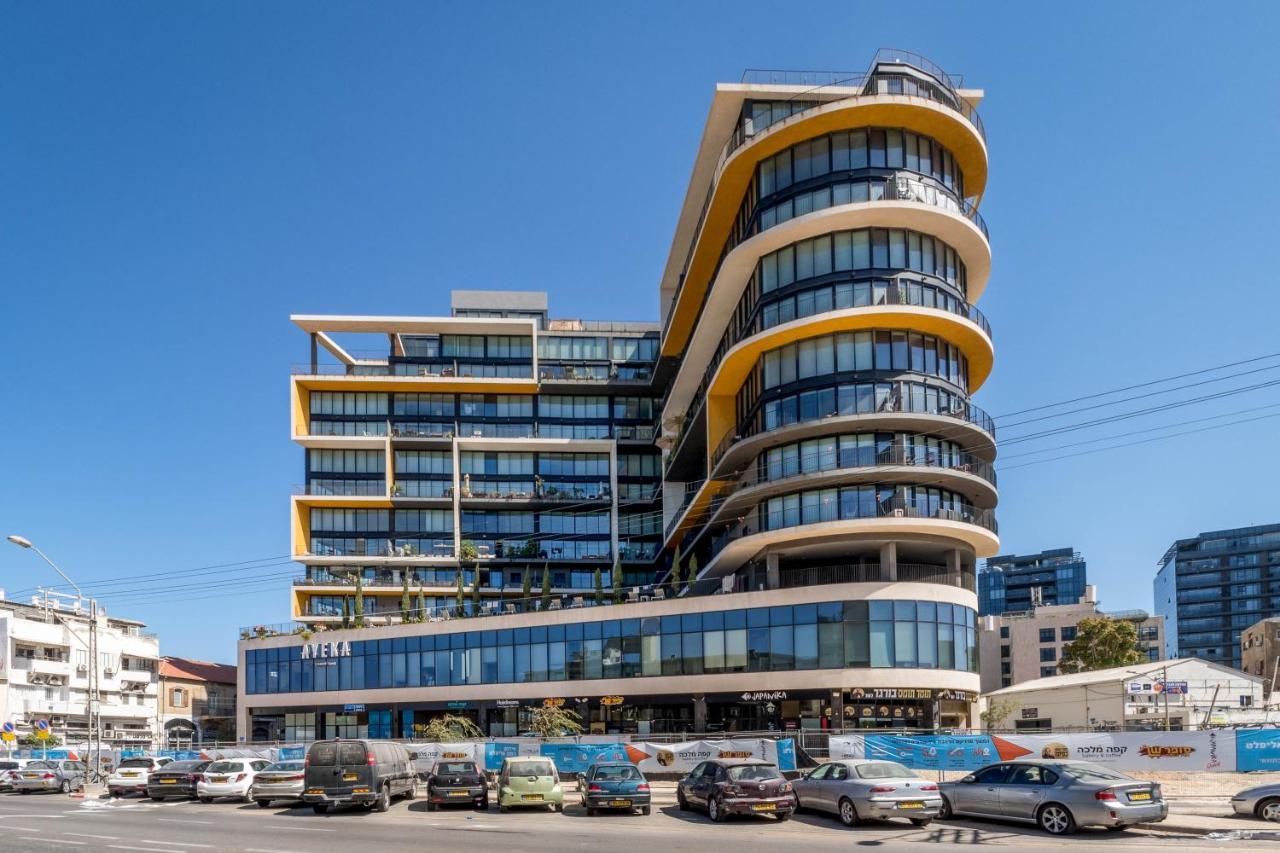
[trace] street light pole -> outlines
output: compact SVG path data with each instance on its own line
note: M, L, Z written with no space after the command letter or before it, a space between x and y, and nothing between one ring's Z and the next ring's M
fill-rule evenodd
M99 694L97 672L98 645L97 638L97 604L96 599L89 598L89 650L88 673L89 686L86 705L89 734L89 751L92 758L90 779L96 780L101 770L101 747L100 716L96 711ZM64 580L75 590L79 603L80 609L83 609L84 595L79 586L69 577L45 554L28 539L19 535L8 535L8 541L22 548L34 551Z

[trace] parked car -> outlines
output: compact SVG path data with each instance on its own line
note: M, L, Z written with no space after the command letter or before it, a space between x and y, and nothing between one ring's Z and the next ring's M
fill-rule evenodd
M108 793L112 796L121 796L131 793L145 794L149 778L151 773L173 762L171 758L143 757L135 757L122 760L118 766L107 778Z
M311 805L316 814L323 814L333 806L357 804L381 812L388 811L392 797L401 796L410 800L415 799L418 791L418 780L413 755L401 744L388 741L335 739L315 742L310 746L306 759L303 801Z
M1255 817L1272 822L1280 822L1280 782L1271 783L1242 790L1231 798L1232 807L1236 814Z
M250 801L249 792L257 772L271 765L271 761L264 759L235 758L212 762L204 771L196 783L196 795L202 803L211 803L214 799L228 797L238 798L246 802Z
M36 791L69 793L84 786L86 771L86 766L83 762L70 760L45 760L31 762L19 771L13 783L14 789L21 794L29 794Z
M793 784L799 807L836 814L846 826L854 826L863 820L903 817L920 827L927 826L941 809L942 801L938 785L922 778L900 763L880 760L845 760L823 764Z
M305 761L300 760L273 763L259 771L254 778L248 795L262 808L266 808L274 801L301 801L304 789L305 771Z
M171 797L195 798L197 794L197 784L201 775L213 762L208 760L184 760L173 762L149 774L145 792L153 800L159 801Z
M13 783L17 776L17 772L37 759L33 759L17 758L0 760L0 791L10 791L14 790Z
M488 786L485 776L473 761L443 760L436 763L427 777L428 799L428 811L435 810L437 806L454 803L472 805L481 809L489 809Z
M772 814L780 821L787 821L795 811L796 803L793 787L774 764L758 759L720 760L702 762L677 784L677 801L681 811L696 807L705 809L712 821L720 821L730 814Z
M651 791L647 780L636 766L630 763L610 762L591 765L579 778L579 788L581 792L581 803L587 810L588 816L594 816L601 810L624 810L628 812L638 809L647 816L651 810Z
M511 807L540 807L549 806L556 812L563 811L564 794L556 766L550 758L534 756L505 757L498 779L498 802L500 811L506 813Z
M956 781L940 783L943 802L940 816L944 819L960 815L1037 823L1047 833L1058 835L1068 834L1083 826L1101 826L1115 832L1132 825L1162 821L1167 817L1168 807L1158 784L1135 779L1111 768L1088 763L1060 760L1043 760L1032 762L1008 762L987 766Z

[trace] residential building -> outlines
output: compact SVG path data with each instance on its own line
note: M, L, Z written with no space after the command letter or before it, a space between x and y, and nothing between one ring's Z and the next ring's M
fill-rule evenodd
M1242 666L1241 632L1261 619L1280 615L1280 524L1208 532L1173 543L1161 558L1154 583L1155 611L1165 617L1166 657L1193 656L1238 668Z
M1217 726L1258 724L1265 721L1262 679L1216 663L1190 658L1034 679L986 694L988 706L999 700L1012 700L1016 706L998 728L1033 732L1039 730L1190 730Z
M1241 670L1262 678L1268 700L1273 703L1280 697L1274 696L1277 676L1277 670L1280 665L1280 618L1261 619L1241 633Z
M1163 618L1138 610L1105 613L1101 611L1094 586L1088 585L1080 603L1040 606L1020 613L980 616L978 639L982 689L984 693L1034 679L1056 676L1065 646L1076 639L1079 623L1086 618L1106 617L1133 622L1137 635L1138 648L1151 661L1163 658Z
M1080 554L1071 548L1061 548L1028 555L1006 555L989 558L978 576L980 615L998 615L1004 613L1022 613L1037 607L1074 604L1082 600L1087 583L1087 564Z
M87 610L54 593L43 593L28 604L5 600L0 590L0 719L14 722L20 737L33 731L37 720L45 720L63 743L87 746L90 738L88 702L90 697L89 618ZM107 615L99 609L97 631L100 730L103 748L149 748L154 744L157 712L158 640L138 621Z
M159 696L160 732L163 742L174 748L235 741L236 666L177 657L166 656L159 663Z
M565 703L601 732L745 731L849 724L920 727L969 725L978 693L975 560L997 553L994 423L969 399L991 372L994 354L989 323L974 306L988 282L991 257L986 225L975 209L988 177L985 132L974 108L983 95L919 56L881 50L865 73L749 72L740 83L717 85L659 288L659 323L610 323L555 319L543 294L455 292L449 317L294 317L311 339L311 358L292 376L292 438L306 449L306 481L292 501L293 555L305 567L290 604L297 627L254 626L241 633L239 732L244 738L297 740L339 734L406 735L444 709L469 715L492 735L522 732L538 703ZM361 334L384 348L373 356L356 353ZM354 628L358 578L364 628ZM413 622L420 589L428 622Z

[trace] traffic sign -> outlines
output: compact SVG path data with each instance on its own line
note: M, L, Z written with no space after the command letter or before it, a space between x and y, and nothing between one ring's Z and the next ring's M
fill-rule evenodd
M0 725L0 731L11 734L15 732L15 727L14 723L10 721L6 721L1 727Z
M35 734L37 738L44 740L50 738L52 735L48 721L43 719L38 719L35 723Z

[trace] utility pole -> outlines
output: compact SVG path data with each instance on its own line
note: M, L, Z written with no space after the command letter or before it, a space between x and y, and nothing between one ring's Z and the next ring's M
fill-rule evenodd
M1165 731L1168 732L1171 730L1167 669L1167 665L1162 668L1162 677L1165 711Z

